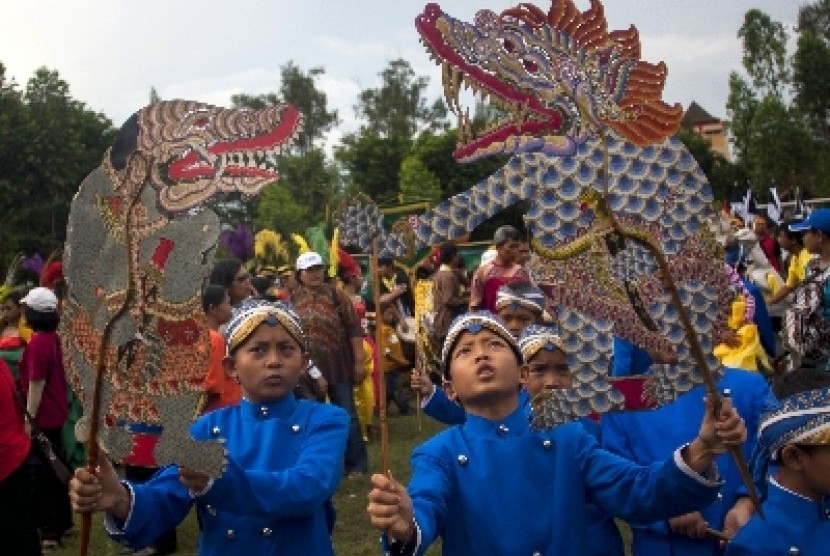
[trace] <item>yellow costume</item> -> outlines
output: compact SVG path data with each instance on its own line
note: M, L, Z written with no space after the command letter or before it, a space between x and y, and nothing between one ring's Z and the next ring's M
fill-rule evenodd
M734 348L723 342L715 347L713 353L721 362L725 366L747 370L768 372L772 369L769 359L761 343L757 325L752 322L745 322L746 302L741 294L732 302L731 313L728 319L728 326L735 331L739 340L739 345Z
M368 433L369 429L373 424L375 404L375 390L374 386L375 362L374 351L370 341L364 338L362 343L364 355L364 371L365 375L363 381L359 384L354 386L353 390L357 416L360 422L363 435L364 441L369 442Z

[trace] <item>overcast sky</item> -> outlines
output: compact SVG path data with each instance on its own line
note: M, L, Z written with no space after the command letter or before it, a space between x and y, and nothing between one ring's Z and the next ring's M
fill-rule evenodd
M440 70L431 63L418 40L413 21L426 2L399 0L4 0L0 25L0 61L22 87L38 66L57 70L70 85L72 96L112 119L116 126L146 103L153 85L163 99L186 98L227 106L233 93L259 94L278 90L280 66L291 60L304 69L321 65L326 70L317 85L327 93L330 107L338 110L342 122L330 140L356 128L353 106L360 90L377 86L388 61L401 57L409 61L418 74L430 77L430 98L440 97ZM725 117L728 73L741 68L741 46L736 34L748 9L757 7L785 25L792 36L799 5L807 0L604 0L609 29L623 29L634 23L640 31L643 58L649 62L665 61L670 71L663 99L688 105L694 99L716 117ZM445 0L439 3L445 12L469 22L480 8L498 11L519 3L515 0ZM576 0L581 9L587 9L589 0ZM534 2L545 9L550 5L543 0Z

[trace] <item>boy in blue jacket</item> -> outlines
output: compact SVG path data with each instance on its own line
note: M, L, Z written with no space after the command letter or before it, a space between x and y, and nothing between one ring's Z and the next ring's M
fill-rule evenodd
M607 513L635 522L649 521L706 506L717 496L719 485L713 463L715 456L744 441L746 432L741 419L726 400L719 418L714 417L713 404L707 401L707 409L697 437L666 460L644 468L603 450L578 422L542 431L533 430L519 401L519 391L523 383L521 351L511 333L490 313L480 312L458 317L449 330L442 354L445 376L468 413L465 424L450 428L414 450L412 457L412 478L408 488L383 475L373 475L368 510L373 525L384 532L388 553L401 555L422 554L439 535L443 540L443 554L457 556L488 554L525 556L533 553L581 556L586 553L587 504L594 503Z
M202 526L199 556L236 554L333 556L330 533L334 518L330 499L339 483L348 432L348 415L337 406L296 399L293 390L308 364L306 340L297 317L287 306L262 300L245 301L234 313L226 332L227 349L226 372L240 382L243 398L239 405L223 408L200 417L190 428L195 440L224 439L228 457L227 467L219 479L175 465L164 468L147 483L137 485L121 482L105 456L95 473L79 468L69 486L73 507L78 512L103 511L109 536L133 548L140 548L183 519L195 503Z
M830 373L817 369L803 369L787 375L776 384L776 393L783 398L780 408L765 415L761 423L752 463L757 483L765 484L764 518L756 515L744 526L727 546L726 556L773 556L781 554L792 556L818 556L827 554L830 543ZM768 472L771 465L777 468L772 472Z

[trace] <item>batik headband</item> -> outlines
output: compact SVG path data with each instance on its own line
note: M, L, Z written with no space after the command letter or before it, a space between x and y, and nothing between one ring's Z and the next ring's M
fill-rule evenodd
M232 317L227 326L225 335L227 350L231 352L249 337L252 332L261 324L265 322L272 326L279 324L283 326L292 338L305 350L306 346L306 339L298 317L288 305L280 302L271 302L264 300L246 300L239 307L234 309Z
M455 345L462 334L467 333L476 334L486 329L496 334L506 341L516 356L519 362L523 361L521 352L512 334L496 316L488 311L475 311L459 316L452 322L444 342L442 353L442 360L444 376L448 379L448 373L450 358Z
M756 485L764 484L769 463L776 460L780 449L790 444L830 445L830 387L802 392L785 398L778 409L763 416L759 427L758 440L752 458L753 471Z
M537 314L541 314L544 310L545 302L544 294L541 289L530 284L505 284L498 288L495 307L498 312L507 307L523 307L528 309Z
M555 328L541 325L528 325L522 332L518 340L519 347L526 363L536 355L542 349L553 351L562 347L562 341Z

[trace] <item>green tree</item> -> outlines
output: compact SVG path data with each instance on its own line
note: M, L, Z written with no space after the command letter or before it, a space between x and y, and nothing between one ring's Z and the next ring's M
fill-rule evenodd
M789 80L789 71L786 52L787 34L781 22L774 22L767 14L757 9L750 9L745 15L743 24L738 33L738 37L742 39L744 52L743 57L743 64L755 87L763 96L770 95L781 97Z
M277 182L266 187L260 196L255 218L253 222L256 229L268 229L280 232L284 237L293 232L301 233L313 219L310 215L308 208L297 202L289 189Z
M399 178L399 190L402 202L426 201L433 205L441 199L441 185L438 179L417 156L409 155L401 162Z
M363 192L380 203L394 200L398 190L398 181L401 164L408 154L412 144L410 139L399 135L387 138L382 137L371 131L365 130L359 134L351 134L344 137L341 146L335 148L335 157L347 173L350 192Z
M442 198L447 198L466 190L488 177L505 164L509 157L505 156L499 156L487 157L472 163L460 163L453 158L452 153L456 149L458 141L458 135L456 130L450 130L443 133L425 133L420 136L412 147L412 154L418 157L425 165L440 181L442 192Z
M446 128L446 108L440 99L429 105L424 95L430 78L416 75L409 62L400 58L390 62L380 74L382 84L378 88L362 90L355 108L357 116L365 120L364 129L381 137L388 138L399 136L409 138L413 138L422 131Z
M725 199L729 197L729 192L736 182L743 182L745 178L738 167L724 158L721 154L711 149L711 141L706 137L685 129L680 129L676 135L684 144L695 159L708 179L715 199Z
M804 32L799 37L797 43L797 51L793 58L793 86L795 94L794 100L795 104L804 116L810 128L818 139L826 145L830 144L830 44L818 35L811 32Z
M0 181L3 204L0 208L0 253L5 261L17 251L38 252L45 255L62 244L65 238L65 227L71 200L83 178L101 162L104 152L113 140L115 131L109 119L87 108L85 104L71 97L68 83L61 79L57 71L41 68L29 79L24 92L20 92L14 82L6 79L4 67L0 79Z
M752 121L752 134L748 143L747 158L750 179L755 186L768 187L774 183L789 186L802 186L814 191L815 150L811 135L796 111L788 108L781 100L773 96L767 96L759 104Z
M280 181L267 187L260 198L241 202L246 214L234 214L238 218L245 219L260 228L276 229L284 233L301 232L311 223L324 219L326 209L333 203L340 190L340 177L335 167L327 160L323 151L313 143L320 139L338 123L337 112L328 110L326 94L316 88L316 80L325 73L322 66L303 71L291 61L281 67L281 82L279 92L258 95L236 94L231 99L235 107L259 109L287 102L298 108L304 114L304 127L290 153L281 156L278 162Z
M258 95L241 94L232 96L231 101L235 107L258 109L276 105L285 102L297 107L304 116L304 126L296 142L296 148L301 154L313 148L314 141L323 137L325 133L329 131L339 123L337 111L328 111L327 94L317 89L316 82L319 77L325 74L324 68L316 67L304 72L291 61L281 67L281 81L279 93L270 93Z
M755 92L747 81L742 78L738 73L733 71L729 77L729 93L726 107L728 116L730 120L731 141L733 145L737 160L742 164L746 162L747 147L751 133L751 124L758 104L758 100Z
M797 28L800 33L810 33L820 38L826 42L830 42L830 0L820 0L812 4L802 5L799 10Z

